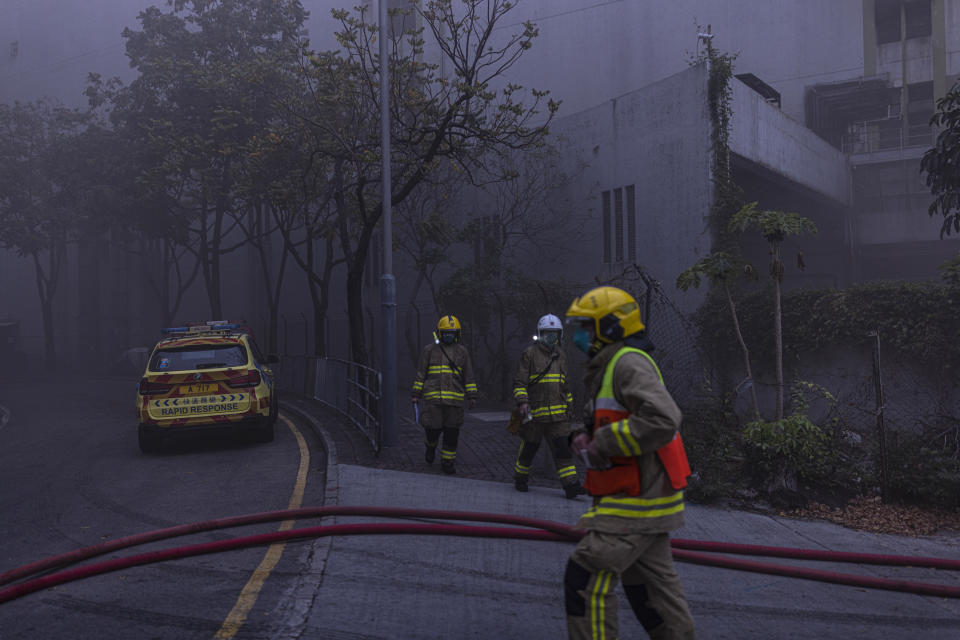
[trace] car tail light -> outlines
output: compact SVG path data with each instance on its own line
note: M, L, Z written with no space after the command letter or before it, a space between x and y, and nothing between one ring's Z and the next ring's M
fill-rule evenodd
M168 393L171 389L173 385L169 384L149 381L151 380L145 377L140 380L138 387L138 391L140 395L152 395Z
M260 372L256 369L245 372L241 375L229 378L226 381L227 386L235 388L240 387L255 387L261 383L261 377Z

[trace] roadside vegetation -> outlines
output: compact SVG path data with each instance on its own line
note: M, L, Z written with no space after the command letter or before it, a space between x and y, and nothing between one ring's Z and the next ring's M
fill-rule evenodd
M694 63L709 58L715 194L711 222L714 250L679 275L675 284L680 291L709 285L707 300L694 317L705 362L709 363L697 400L685 408L685 437L696 472L689 494L696 501L732 500L750 504L762 504L807 517L821 517L859 528L905 534L929 534L941 528L960 529L960 346L956 324L960 313L960 256L943 265L941 282L873 282L836 289L781 289L790 276L779 248L787 236L817 232L812 222L793 213L761 210L762 203L747 203L730 174L726 130L730 122L729 84L734 57L707 50ZM960 131L957 85L939 105L930 124L944 128L922 164L935 199L929 214L945 216L941 236L955 232L960 191L960 173L952 160ZM742 234L758 231L769 244L768 285L762 285L759 268L743 258ZM804 267L802 253L796 265Z

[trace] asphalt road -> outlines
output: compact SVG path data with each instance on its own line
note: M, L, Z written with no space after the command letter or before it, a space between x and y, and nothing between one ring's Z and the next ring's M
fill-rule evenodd
M136 380L103 379L90 381L0 385L0 446L0 572L51 556L116 538L170 526L284 508L299 500L304 507L322 504L325 459L312 431L291 421L280 419L272 444L254 444L243 438L216 436L168 445L160 455L142 455L138 448L133 405ZM280 559L272 569L263 564L268 546L136 567L63 585L0 605L0 638L98 638L277 638L305 615L294 608L295 595L316 585L305 585L302 569L311 562L312 541L275 548L271 557ZM279 522L184 537L120 552L116 556L278 530ZM251 578L259 566L262 574Z

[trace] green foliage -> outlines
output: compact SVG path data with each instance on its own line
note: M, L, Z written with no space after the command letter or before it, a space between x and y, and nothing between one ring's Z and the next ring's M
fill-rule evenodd
M757 210L758 202L752 202L742 207L730 220L730 230L742 232L751 228L757 228L763 236L766 241L773 244L782 242L786 237L808 233L817 233L817 227L811 220L796 213L790 213L774 210Z
M700 503L708 503L733 494L743 483L743 444L738 419L732 403L733 397L729 394L718 394L708 386L702 390L699 401L692 406L684 408L684 420L682 429L684 444L694 475L684 494L691 500Z
M944 281L950 288L960 288L960 254L958 256L945 262L939 267Z
M803 289L784 292L784 359L787 365L806 354L839 346L868 349L872 339L868 335L869 331L879 330L884 350L908 358L931 371L947 375L960 368L960 343L956 338L956 319L960 313L960 300L948 287L929 282L910 282L888 281L855 285L842 289ZM773 338L767 329L772 321L773 311L769 302L770 291L760 289L747 294L738 301L738 315L743 333L751 349L770 351L773 347ZM733 329L721 299L709 299L696 313L695 320L705 347L721 359L734 357L736 346L730 338Z
M797 355L801 348L817 348L828 343L857 345L869 343L868 331L878 330L885 349L891 349L936 369L950 364L960 350L956 340L956 305L950 303L945 287L931 283L886 282L865 284L838 291L810 292L797 292L792 295L792 318L786 321L793 327L790 348ZM815 314L807 314L801 310L815 310Z
M792 388L791 393L793 413L780 420L770 421L756 420L748 423L743 432L744 440L750 451L753 463L768 476L785 469L796 473L799 479L810 481L818 481L828 476L836 461L837 451L831 444L836 425L835 420L826 429L814 423L809 416L810 406L808 394L812 394L825 400L833 406L836 402L834 396L818 385L804 381L797 381Z
M733 281L743 268L742 263L730 254L722 251L708 254L699 260L691 267L681 273L677 278L676 285L680 290L685 291L692 287L699 288L702 278L707 278L713 286Z
M712 126L711 135L712 169L714 184L714 198L710 213L710 220L714 246L721 251L737 251L737 242L730 232L728 225L730 219L743 203L743 192L733 179L730 164L729 137L732 113L731 102L732 91L730 84L733 77L733 67L738 54L729 54L717 52L710 46L691 62L691 64L707 63L709 72L708 87L708 104Z
M948 508L957 508L957 497L960 493L960 452L956 446L958 429L956 423L949 431L952 437L944 440L941 433L936 435L930 429L920 433L894 429L888 441L888 486L891 499ZM879 479L873 479L874 484L879 484Z
M940 214L944 218L940 233L941 238L954 232L960 233L960 82L957 82L945 96L937 101L935 112L930 121L930 126L940 130L937 136L934 147L925 152L921 160L921 172L926 173L926 183L935 199L928 208L928 213L932 218Z

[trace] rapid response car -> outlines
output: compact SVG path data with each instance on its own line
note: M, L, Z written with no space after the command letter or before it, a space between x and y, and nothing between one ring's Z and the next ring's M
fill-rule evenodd
M259 442L272 442L278 407L273 371L267 366L279 362L276 355L262 356L249 329L237 323L211 321L164 329L165 338L161 339L152 350L143 376L138 385L137 406L139 447L145 453L159 450L163 437L212 430L240 430L253 433Z

